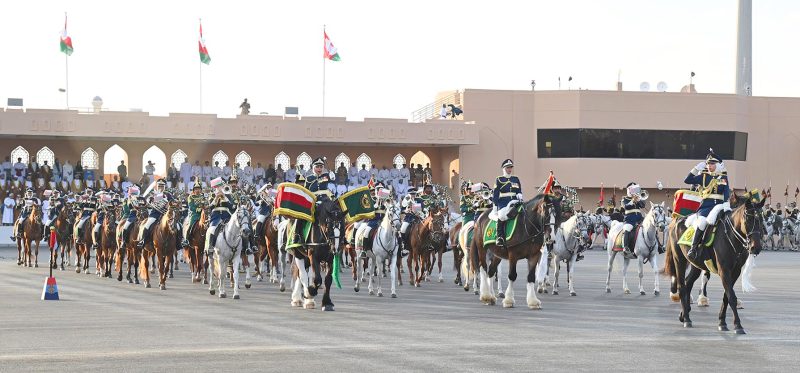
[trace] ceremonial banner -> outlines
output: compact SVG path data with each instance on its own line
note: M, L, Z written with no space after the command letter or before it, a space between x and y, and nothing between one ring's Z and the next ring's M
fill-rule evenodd
M683 216L687 216L696 212L700 206L702 200L700 193L688 190L679 190L675 193L673 205L673 214Z
M373 199L370 195L370 191L368 186L364 186L348 192L339 197L339 205L346 214L345 219L349 223L366 219L370 219L375 216Z
M280 184L277 189L277 193L275 214L286 216L313 222L316 203L316 197L313 192L300 185L293 183L286 182Z

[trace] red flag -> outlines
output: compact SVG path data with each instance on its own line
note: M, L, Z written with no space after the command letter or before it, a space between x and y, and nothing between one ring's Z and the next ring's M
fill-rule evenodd
M371 189L375 188L374 187L374 178L371 176L368 182L368 184L367 186Z
M601 187L599 200L598 203L598 207L602 207L605 199L604 198L604 188L603 183L601 183Z
M554 179L554 175L552 170L551 170L546 183L545 188L543 193L546 194L550 194L552 187Z
M204 40L203 35L202 23L200 21L199 34L199 42L198 40L200 61L205 64L210 64L211 59Z

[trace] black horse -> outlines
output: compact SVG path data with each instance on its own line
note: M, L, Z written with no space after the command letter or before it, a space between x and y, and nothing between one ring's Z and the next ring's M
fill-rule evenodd
M301 291L306 300L304 306L308 308L314 308L313 300L323 283L321 263L326 263L326 274L324 280L325 289L322 301L322 311L334 311L334 305L330 297L330 293L333 281L333 267L336 250L336 237L334 233L334 228L340 226L344 215L337 201L327 199L319 202L315 212L315 220L312 225L308 240L300 247L294 249L295 266L293 270L296 280L292 297L292 305L300 306ZM311 284L303 282L309 268L312 268L314 276Z
M765 228L761 213L764 201L757 192L750 192L741 197L733 196L732 201L745 201L729 212L721 213L718 218L716 232L713 239L710 258L714 262L724 289L724 294L718 318L720 331L727 331L726 314L729 303L733 314L736 334L745 334L737 309L737 297L733 288L749 255L758 255L762 247L762 239L765 232ZM689 316L692 286L704 270L710 271L705 262L690 263L686 256L690 247L678 244L678 240L686 229L684 225L685 219L677 219L670 223L665 262L664 273L676 279L682 310L679 319L685 327L692 327L692 322Z

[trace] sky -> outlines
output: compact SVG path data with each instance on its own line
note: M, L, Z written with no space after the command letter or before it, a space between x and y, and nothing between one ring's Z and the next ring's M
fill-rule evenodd
M7 1L0 12L0 98L23 98L29 108L65 108L66 96L58 90L66 87L65 56L58 49L66 11L75 52L69 58L69 107L90 107L94 96L101 96L106 108L117 110L141 109L154 115L200 112L200 79L202 75L202 112L233 118L243 98L251 102L251 113L282 114L285 106L297 106L303 116L322 116L323 68L325 72L325 115L358 120L369 118L409 118L411 112L433 102L437 92L460 89L530 89L530 81L535 78L538 90L558 90L558 77L562 80L561 89L615 90L618 73L626 90L638 90L641 82L667 82L669 91L679 91L694 70L697 90L703 93L734 93L735 75L737 0L657 0L399 1L163 1L33 1ZM794 41L800 33L800 0L755 0L753 7L753 94L757 96L800 96L800 55ZM341 62L324 62L323 55L323 26L340 53ZM198 50L198 22L201 17L211 64L200 66Z

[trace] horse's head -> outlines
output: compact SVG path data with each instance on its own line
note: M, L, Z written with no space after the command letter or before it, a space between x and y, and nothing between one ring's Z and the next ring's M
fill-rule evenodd
M649 215L652 215L653 221L658 231L662 231L666 229L667 223L666 218L666 214L664 208L664 202L657 204L650 202L651 207Z
M762 197L758 190L752 190L737 198L744 201L734 212L732 215L733 224L738 233L745 238L744 242L749 252L754 255L758 255L762 249L762 241L766 231L762 217L762 210L766 199Z
M428 219L426 219L426 226L428 227L431 240L436 242L440 242L444 237L446 233L445 230L445 215L442 211L437 209L434 213L433 210L429 215Z
M315 219L319 222L319 226L323 229L325 234L330 236L330 233L344 220L344 214L338 202L334 200L326 199L319 201L315 214Z
M539 194L530 200L524 203L524 208L523 210L526 230L534 229L528 233L535 234L541 233L548 236L561 224L561 217L560 198L549 194Z
M388 220L393 230L396 232L400 230L402 224L401 215L401 208L394 200L384 202L386 210L386 214L384 219Z
M249 216L248 210L242 206L239 206L236 211L236 223L237 227L241 230L243 236L248 237L252 233L251 220Z

